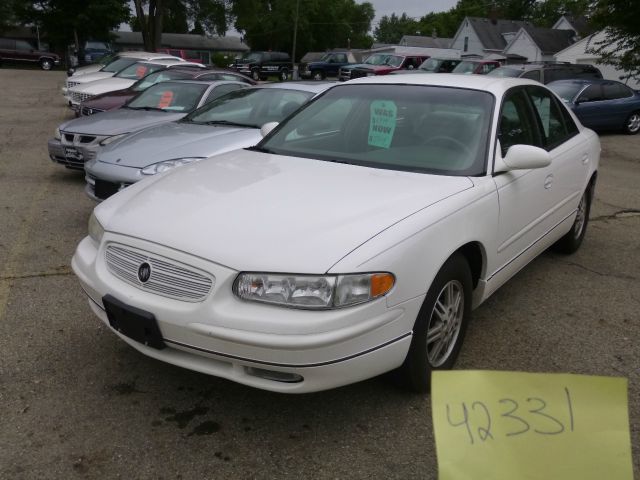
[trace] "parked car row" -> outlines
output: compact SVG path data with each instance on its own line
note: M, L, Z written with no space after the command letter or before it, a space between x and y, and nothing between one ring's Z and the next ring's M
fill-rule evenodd
M402 384L416 391L427 391L432 370L452 367L461 348L471 311L550 245L567 254L577 250L584 239L597 176L600 148L597 134L583 126L563 101L538 81L476 75L375 75L341 83L291 82L251 86L246 83L192 79L164 81L148 87L120 109L76 119L62 125L50 146L53 161L85 169L88 195L101 201L89 219L89 235L79 243L72 264L93 311L122 340L152 358L259 388L292 394L333 388L391 371ZM234 90L208 102L209 93L233 84ZM181 104L184 92L192 100Z

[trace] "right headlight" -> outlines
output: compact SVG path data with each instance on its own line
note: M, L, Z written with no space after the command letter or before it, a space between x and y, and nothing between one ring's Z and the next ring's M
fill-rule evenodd
M54 134L55 139L60 140L61 140L61 133L59 128L56 128Z
M91 239L98 245L100 244L102 237L104 233L104 229L97 219L94 213L92 212L89 219L88 226L88 233Z
M176 159L163 161L155 164L149 165L141 170L141 173L145 175L154 175L174 168L179 166L198 161L202 160L205 157L187 157Z
M368 302L387 294L392 288L395 282L395 278L391 273L385 272L339 275L289 275L254 272L246 272L238 275L234 284L233 291L240 298L244 300L278 305L287 307L319 310L341 308Z

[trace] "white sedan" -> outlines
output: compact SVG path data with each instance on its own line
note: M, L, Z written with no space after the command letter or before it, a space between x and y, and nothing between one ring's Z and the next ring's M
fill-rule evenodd
M577 250L584 237L599 164L600 146L597 135L584 127L552 92L534 81L478 76L414 75L364 78L332 87L272 130L257 146L180 167L132 185L96 207L89 223L89 235L79 245L71 263L96 315L122 339L146 355L176 365L268 390L293 393L316 391L356 382L393 370L408 388L427 392L432 370L452 367L461 346L471 311L550 245L567 254Z

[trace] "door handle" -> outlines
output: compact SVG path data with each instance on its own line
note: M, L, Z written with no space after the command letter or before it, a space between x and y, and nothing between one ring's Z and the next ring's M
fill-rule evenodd
M553 175L549 175L545 178L544 187L546 189L550 189L552 185L553 181Z
M589 160L589 156L588 154L584 154L582 158L582 163L586 165L587 163L588 165Z

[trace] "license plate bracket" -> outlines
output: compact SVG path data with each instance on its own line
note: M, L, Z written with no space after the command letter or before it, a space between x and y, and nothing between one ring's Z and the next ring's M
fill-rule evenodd
M110 324L112 328L135 341L156 349L164 349L166 345L163 339L155 317L152 313L131 306L124 303L110 295L105 295L102 300Z
M66 146L64 147L65 157L73 161L84 161L84 157L81 151L74 147L70 147Z

